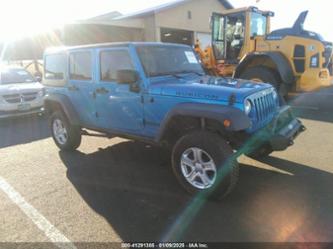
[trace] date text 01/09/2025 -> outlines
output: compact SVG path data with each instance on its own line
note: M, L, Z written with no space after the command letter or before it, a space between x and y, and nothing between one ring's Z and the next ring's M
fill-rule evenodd
M208 248L208 245L204 243L191 242L187 243L179 242L172 243L174 242L160 242L158 243L148 242L126 243L127 242L121 244L122 249L123 248Z

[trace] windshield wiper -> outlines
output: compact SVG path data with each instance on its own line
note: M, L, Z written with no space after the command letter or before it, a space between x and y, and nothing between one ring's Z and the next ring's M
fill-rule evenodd
M161 76L167 76L169 75L179 79L182 78L184 78L184 76L178 74L182 74L193 73L199 75L197 76L202 76L205 74L196 71L182 70L184 71L171 72L155 73L149 74L150 77Z
M179 79L181 78L185 78L184 77L174 73L170 74L170 75Z
M182 74L193 73L199 76L203 76L204 74L205 73L201 73L196 71L187 70L183 70L183 71L176 72L176 74Z
M202 73L201 73L193 71L192 73L194 73L198 75L199 76L204 76L206 74Z
M155 73L149 74L149 77L165 76L169 76L169 75L179 79L179 78L183 78L182 76L178 75L178 71L177 73L171 72L166 72L164 73Z

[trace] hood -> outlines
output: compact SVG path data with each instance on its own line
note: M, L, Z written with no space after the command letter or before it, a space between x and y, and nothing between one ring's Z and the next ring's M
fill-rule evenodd
M14 94L21 93L34 92L42 90L44 88L43 85L37 82L33 83L20 83L4 84L0 84L0 93L1 95L8 94Z
M232 98L234 102L242 103L246 97L254 93L271 87L271 85L263 83L255 83L248 80L233 79L207 76L197 77L195 79L177 78L170 76L152 80L151 81L149 93L166 96L173 96L177 97L203 99L221 101L228 101Z

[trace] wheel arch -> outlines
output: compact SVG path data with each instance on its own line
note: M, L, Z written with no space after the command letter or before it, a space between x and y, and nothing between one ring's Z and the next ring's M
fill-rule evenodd
M292 67L290 63L286 57L282 54L278 52L254 52L256 53L251 53L247 55L241 60L239 64L236 68L233 77L236 78L240 78L241 74L248 68L259 66L266 66L271 69L275 69L279 75L281 79L284 84L290 85L295 83L295 79Z
M63 111L71 125L79 125L80 123L80 118L73 105L67 96L60 94L48 94L44 99L44 106L46 113L50 114L56 110L60 110Z
M208 129L222 132L232 132L245 130L250 127L251 123L250 119L245 113L238 109L230 106L224 106L213 104L190 103L177 104L173 109L169 111L160 125L160 129L155 139L159 143L167 140L169 135L175 132L182 133L184 129L188 130L200 128L208 128ZM230 126L226 127L224 124L225 120L230 120Z

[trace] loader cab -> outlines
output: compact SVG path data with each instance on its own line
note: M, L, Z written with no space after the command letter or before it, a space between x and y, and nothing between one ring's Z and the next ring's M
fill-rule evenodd
M223 14L217 13L213 13L211 20L212 32L212 43L214 55L217 60L221 60L228 64L237 64L242 57L249 52L254 51L256 38L262 36L266 36L270 30L270 17L274 15L272 12L266 12L260 11L255 7L249 7L247 8L235 9L227 11Z

